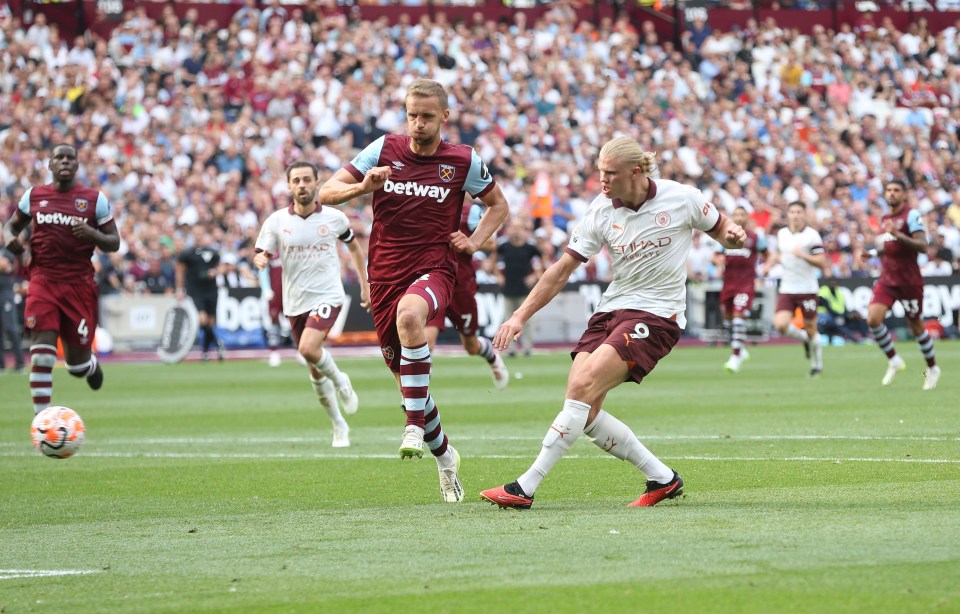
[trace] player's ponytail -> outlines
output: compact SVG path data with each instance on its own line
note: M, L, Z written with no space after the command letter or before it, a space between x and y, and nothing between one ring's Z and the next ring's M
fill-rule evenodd
M638 165L645 176L653 176L657 171L656 154L652 152L645 152L635 139L623 136L614 138L603 146L600 152L600 157L613 158L628 162L631 166Z

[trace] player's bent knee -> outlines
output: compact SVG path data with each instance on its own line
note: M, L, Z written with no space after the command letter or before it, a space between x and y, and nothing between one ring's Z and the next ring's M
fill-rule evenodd
M302 347L298 348L299 353L306 359L308 363L313 364L319 362L323 355L323 349L321 345L320 347Z
M423 330L425 322L421 315L414 310L405 310L398 310L396 323L397 325L398 331L410 332Z
M588 373L580 373L569 380L566 394L567 398L573 399L593 405L605 391L602 391L598 382L598 378L593 376Z
M85 377L88 373L90 369L91 360L87 360L86 362L79 364L74 365L70 364L65 365L66 369L70 375L78 378Z

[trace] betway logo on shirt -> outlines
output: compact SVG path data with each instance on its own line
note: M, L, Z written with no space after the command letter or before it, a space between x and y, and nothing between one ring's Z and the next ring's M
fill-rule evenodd
M426 197L435 199L438 203L442 203L447 197L452 189L438 186L422 185L416 182L409 181L405 182L394 182L388 179L383 186L383 190L388 193L392 193L400 195Z
M86 218L81 216L76 216L64 214L60 212L50 213L51 214L38 213L36 216L36 223L41 224L75 225L86 222Z

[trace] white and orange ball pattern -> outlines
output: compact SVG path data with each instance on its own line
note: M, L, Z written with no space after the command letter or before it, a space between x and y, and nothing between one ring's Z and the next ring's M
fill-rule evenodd
M36 414L31 426L31 435L34 447L48 457L62 459L68 458L76 453L85 439L85 426L83 420L74 410L61 406L51 406Z

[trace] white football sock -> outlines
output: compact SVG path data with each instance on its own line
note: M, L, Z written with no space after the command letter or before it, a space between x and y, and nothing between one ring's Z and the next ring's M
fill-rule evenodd
M631 429L615 417L601 409L595 420L583 431L594 444L615 457L630 462L643 472L647 480L662 483L667 483L673 479L674 472L647 449L638 439Z
M528 471L518 478L517 482L526 495L532 496L542 480L559 460L566 453L582 432L588 418L590 405L576 400L566 399L562 410L555 419L543 440L541 452Z
M817 334L810 340L811 352L811 364L812 368L822 370L823 367L822 354L823 349L819 333Z
M324 348L320 359L314 365L321 373L333 382L335 387L340 386L342 382L342 374L329 351Z
M311 375L310 381L321 405L325 410L332 423L338 426L346 426L347 424L341 413L337 399L336 390L332 381L327 376L315 381Z
M810 341L806 330L797 328L791 324L789 324L784 332L785 336L793 338L802 341Z

